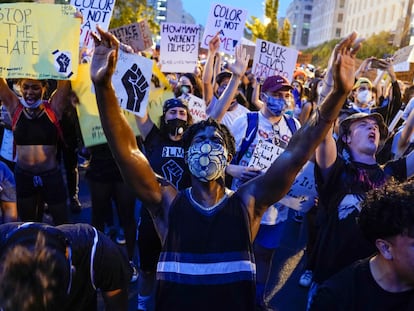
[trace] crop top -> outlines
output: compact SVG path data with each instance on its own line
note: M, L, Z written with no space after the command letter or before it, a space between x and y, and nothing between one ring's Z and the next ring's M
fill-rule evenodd
M17 120L13 130L15 145L56 145L59 137L58 130L55 124L50 118L46 112L45 108L44 108L37 117L33 119L29 118L23 110Z

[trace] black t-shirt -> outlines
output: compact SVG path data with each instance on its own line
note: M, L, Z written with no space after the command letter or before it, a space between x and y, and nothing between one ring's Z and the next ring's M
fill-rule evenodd
M62 311L90 311L97 310L96 289L100 289L103 292L118 289L128 290L130 275L130 269L127 256L118 246L107 237L88 224L66 224L55 227L63 233L70 243L72 250L72 264L75 268L73 275L72 284L69 296L66 301L62 301L61 308ZM21 223L10 223L8 224L0 225L0 242L4 241L7 233L16 228Z
M162 136L159 129L154 125L144 142L145 154L154 172L160 175L170 182L179 190L189 187L191 182L189 170L184 158L185 154L182 141L173 141L168 138Z
M407 291L399 293L393 293L386 291L379 286L374 279L371 273L369 265L369 258L356 262L331 278L323 283L318 289L317 293L313 300L310 310L313 311L366 311L370 310L381 311L403 311L414 310L414 290Z
M360 203L368 190L381 187L391 176L403 181L406 177L406 163L405 159L389 162L383 168L376 164L371 165L355 162L347 163L339 156L326 179L322 179L319 168L315 165L315 176L319 198L319 204L317 220L318 228L318 236L314 250L315 265L314 270L314 280L319 284L355 261L372 255L376 250L374 246L364 238L357 224L357 220L360 210Z

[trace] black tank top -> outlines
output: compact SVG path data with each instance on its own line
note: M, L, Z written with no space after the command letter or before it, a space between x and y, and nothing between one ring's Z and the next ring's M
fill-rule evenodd
M242 206L242 202L237 194L228 195L209 212L201 209L191 198L189 188L180 192L170 211L168 233L157 268L158 289L156 310L182 311L199 310L205 311L216 310L227 310L249 311L254 310L255 292L255 275L256 271L250 238L250 230L248 217Z

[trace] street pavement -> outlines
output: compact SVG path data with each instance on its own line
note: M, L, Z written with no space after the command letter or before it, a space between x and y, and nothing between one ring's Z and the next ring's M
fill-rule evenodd
M280 311L304 311L306 307L306 302L307 290L297 284L300 276L304 270L306 260L304 251L306 243L307 230L306 225L306 216L303 223L298 223L293 220L293 212L291 210L287 223L280 247L275 254L268 284L266 291L271 310ZM79 197L82 204L82 210L80 214L71 214L71 222L80 222L91 223L91 201L87 184L84 177L84 171L80 170L80 176ZM130 284L129 295L129 311L136 311L137 299L137 282ZM98 311L104 310L102 299L98 294ZM137 211L136 216L138 222L139 212L139 204L137 204ZM138 263L138 254L136 254L135 263Z

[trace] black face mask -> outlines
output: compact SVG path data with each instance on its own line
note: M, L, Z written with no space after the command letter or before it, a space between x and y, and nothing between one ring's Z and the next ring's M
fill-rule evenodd
M171 119L173 120L168 120L167 119L166 124L168 131L169 134L175 136L183 134L186 129L187 129L188 125L186 121L179 119Z

